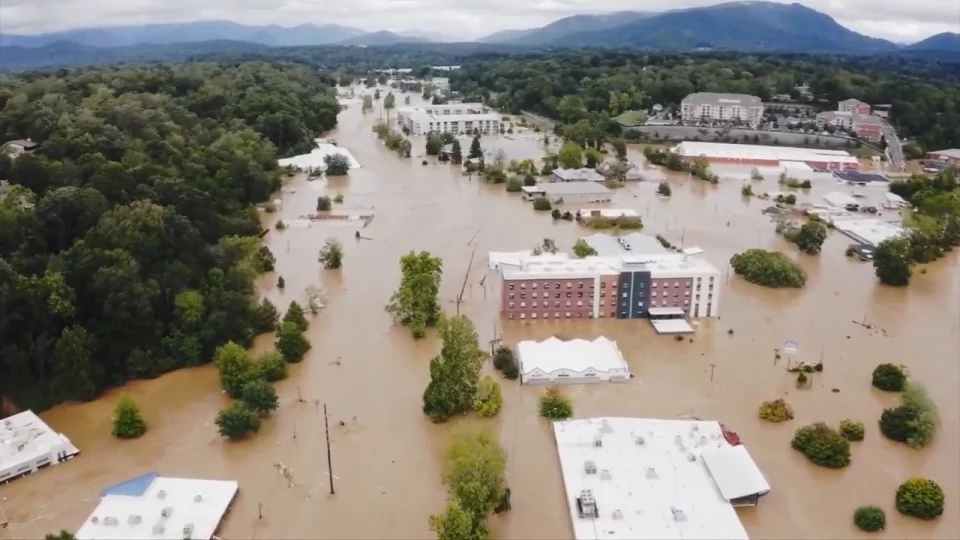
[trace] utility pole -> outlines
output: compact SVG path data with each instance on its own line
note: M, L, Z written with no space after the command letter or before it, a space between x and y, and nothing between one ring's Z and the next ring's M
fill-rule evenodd
M714 371L717 364L713 363L710 363L709 365L711 369L710 376L711 385L714 379Z
M328 417L326 404L324 402L324 414L326 437L326 441L328 464L328 468L330 488L330 494L335 496L334 477L332 470L332 456L330 442Z

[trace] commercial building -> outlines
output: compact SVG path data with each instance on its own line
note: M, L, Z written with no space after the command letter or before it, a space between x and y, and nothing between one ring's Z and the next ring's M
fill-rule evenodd
M568 169L558 168L553 171L552 177L555 182L605 182L606 178L595 170L590 168Z
M859 115L854 118L853 125L853 130L860 139L876 143L880 142L883 137L883 133L885 125L882 119L873 115Z
M828 125L836 128L855 133L859 138L873 142L879 142L883 136L884 122L880 117L871 114L871 106L855 99L849 99L839 102L836 111L828 111L817 114L816 119L817 126L821 129Z
M927 159L947 164L960 166L960 149L947 149L938 151L928 152L926 155Z
M823 200L832 207L840 209L844 209L850 211L858 211L860 206L860 201L847 193L839 192L831 192L823 195Z
M150 473L110 487L102 491L99 505L76 533L77 540L208 540L215 538L215 534L238 492L238 483L234 481L225 481L162 477L155 473Z
M588 220L595 217L603 217L608 219L627 218L639 218L640 214L636 210L624 208L584 208L577 211L578 218L582 220Z
M871 114L871 106L868 104L853 98L838 102L838 111L841 112L857 115L867 115Z
M734 508L740 506L755 506L772 488L744 446L728 442L723 428L718 422L608 417L554 422L553 428L573 531L571 536L577 540L745 540L749 538Z
M891 222L887 222L872 218L862 219L851 218L853 219L837 219L832 222L833 226L839 231L862 245L876 247L885 240L898 237L904 235L904 230L900 224Z
M526 200L533 200L537 198L544 197L555 203L571 204L576 203L595 203L608 202L612 200L612 191L600 183L594 182L554 182L550 183L540 183L534 186L522 186L522 192Z
M674 320L663 329L669 333L692 330L685 322L685 317L718 317L723 284L718 270L695 251L688 253L644 253L625 250L621 254L592 256L577 260L558 255L521 257L510 262L501 261L499 265L501 276L501 313L509 319L610 318L631 319ZM594 239L590 245L600 244Z
M640 181L644 181L645 179L640 168L633 164L628 164L627 169L621 179L628 182ZM596 171L602 175L606 179L617 179L612 166L608 163L604 163L597 167Z
M0 420L0 484L4 484L52 465L56 465L72 458L79 454L79 449L64 435L53 430L32 411L24 411Z
M592 341L577 339L565 341L552 337L541 342L531 341L520 341L517 346L521 379L522 384L578 384L604 382L627 382L630 378L629 367L615 341L600 337Z
M499 134L501 116L489 113L486 107L479 103L457 103L455 104L431 105L415 108L401 108L397 110L397 117L398 125L415 135L420 135L431 133L469 134L477 132L484 134Z
M839 150L797 148L781 146L766 146L684 141L671 150L686 160L693 160L699 157L713 163L720 163L756 166L789 167L798 163L819 169L838 170L859 170L859 161L847 152Z
M688 95L681 101L681 118L684 123L707 123L740 124L752 127L756 127L762 120L764 108L762 101L759 97L743 94L735 94L702 92Z

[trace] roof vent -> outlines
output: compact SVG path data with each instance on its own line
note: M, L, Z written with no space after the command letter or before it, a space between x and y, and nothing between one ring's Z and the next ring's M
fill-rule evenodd
M645 440L643 436L637 436L635 439L635 444L638 446L644 446L645 444Z
M618 509L613 511L613 519L615 520L619 520L623 519L623 515L621 510Z
M601 447L603 446L601 434L597 434L594 439L594 447Z
M651 479L651 480L659 478L658 474L654 468L647 468L646 471L645 475L647 479Z
M694 462L698 459L697 458L692 452L687 454L687 461L690 462Z
M605 469L601 471L600 476L601 480L610 480L611 478L611 474L609 470Z
M194 502L199 502L203 501L203 499L202 495L198 494L193 498Z
M139 525L142 521L142 517L139 515L134 514L128 516L128 525L132 526Z
M173 509L172 507L169 506L165 507L161 510L161 517L164 518L168 518L172 515Z
M683 522L687 521L687 516L682 510L675 507L671 507L671 511L673 515L674 520L678 522Z
M91 523L96 524L99 522L99 518L97 516L93 516L91 519Z
M168 493L164 490L159 490L156 495L158 499L162 500L166 498L167 494Z
M109 526L111 527L119 525L119 521L116 517L110 516L104 518L103 523L105 526Z
M191 523L186 523L183 527L182 531L184 540L190 540L191 536L195 526Z
M597 468L596 463L592 460L586 460L584 466L584 470L585 474L597 474Z
M152 528L152 534L158 536L164 534L165 530L165 525L161 522L157 522L159 523L154 524Z

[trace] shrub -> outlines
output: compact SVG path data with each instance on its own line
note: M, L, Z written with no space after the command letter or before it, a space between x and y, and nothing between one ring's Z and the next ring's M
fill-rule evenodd
M759 409L759 419L777 423L789 420L794 417L792 409L783 399L777 399L773 401L766 401L762 403Z
M558 387L552 386L539 398L539 411L541 416L553 420L563 420L569 418L573 415L573 411L572 402Z
M667 182L661 182L658 187L657 191L658 195L666 197L670 197L672 194L672 190L670 186Z
M215 422L218 427L218 432L223 436L232 439L237 439L242 438L250 433L254 433L259 430L261 423L260 418L243 401L236 401L228 408L220 411L217 416Z
M501 347L496 350L493 359L494 367L503 374L505 378L512 380L518 379L519 373L519 368L513 352L509 347Z
M338 193L334 198L333 201L335 203L340 204L344 202L344 197L343 195Z
M786 287L799 288L804 286L807 278L805 271L796 263L781 253L759 249L750 249L732 256L730 262L736 274L748 281L758 285L775 288Z
M552 209L552 205L549 200L544 197L537 197L533 202L533 206L534 210L541 211L548 211Z
M266 381L271 382L275 382L287 378L287 364L280 353L274 350L262 353L253 362L253 373L256 378L261 378Z
M113 427L112 433L115 437L123 439L131 439L140 437L148 430L139 407L133 399L128 396L124 395L119 400L114 410Z
M342 176L348 174L350 167L350 163L347 157L341 154L340 153L325 155L323 160L326 166L325 172L329 176Z
M342 267L343 255L343 251L342 244L334 238L328 238L319 253L318 261L322 263L325 269L338 269Z
M904 515L926 520L932 520L942 515L944 507L944 494L942 488L934 481L923 478L911 478L899 486L896 493L896 509Z
M877 365L872 374L872 385L880 390L900 392L904 389L907 377L902 367L888 363Z
M562 213L559 209L555 208L551 211L551 215L552 219L556 220L560 220L562 217Z
M839 427L840 433L849 441L861 441L864 439L865 429L863 422L846 419L840 422Z
M317 198L317 208L316 206L317 211L327 211L331 210L332 206L332 200L327 196L322 196Z
M903 405L892 409L885 409L881 415L880 424L881 433L889 439L906 443L913 448L922 448L929 444L934 438L939 420L936 406L931 400L923 387L909 382L903 391Z
M753 192L752 185L748 184L746 184L741 187L741 195L747 197L753 196Z
M874 506L865 506L856 509L854 515L854 523L861 531L868 532L875 532L884 530L886 521L884 510Z
M500 385L489 376L485 376L480 381L478 385L477 392L474 402L474 409L481 417L492 417L497 415L501 408L503 403L502 391Z
M295 363L301 361L306 353L310 350L311 346L310 342L304 337L301 330L295 323L289 322L285 322L281 326L276 339L276 348L283 356L286 361Z
M278 398L275 390L271 384L262 379L254 379L244 385L241 394L241 400L253 411L264 417L278 408Z
M882 434L889 439L899 442L906 443L910 438L912 431L909 426L916 415L904 406L898 406L900 407L884 409L879 422L879 428Z
M506 184L505 190L512 193L521 192L522 190L523 184L521 180L515 177L509 179Z
M821 422L798 428L791 443L792 448L801 452L813 463L823 467L837 469L848 466L851 460L849 441L842 436L838 431Z

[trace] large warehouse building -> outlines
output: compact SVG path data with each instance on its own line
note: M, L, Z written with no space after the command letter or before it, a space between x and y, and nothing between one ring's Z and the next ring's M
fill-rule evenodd
M813 168L850 171L859 169L859 162L857 158L842 150L812 149L791 147L747 145L687 141L679 144L672 151L678 154L684 159L691 160L701 157L710 162L756 166L789 166L796 163L802 163Z

